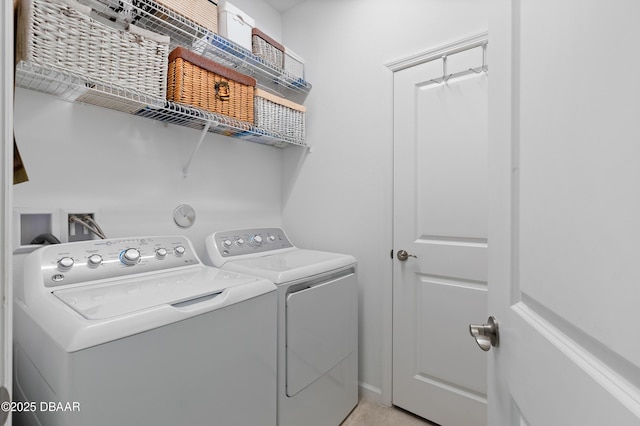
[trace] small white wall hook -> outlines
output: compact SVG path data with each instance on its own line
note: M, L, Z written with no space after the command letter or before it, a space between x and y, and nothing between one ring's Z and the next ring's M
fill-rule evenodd
M469 71L471 71L477 74L488 71L488 67L486 58L487 48L487 43L483 43L482 46L482 66L477 68L469 68Z

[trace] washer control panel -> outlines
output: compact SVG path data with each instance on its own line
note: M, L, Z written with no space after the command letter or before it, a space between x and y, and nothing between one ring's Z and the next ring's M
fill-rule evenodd
M280 249L293 247L282 229L278 228L254 228L252 229L246 229L218 232L213 235L214 242L217 250L222 257L228 257L267 252Z
M74 284L135 274L201 264L189 240L180 236L169 237L151 237L95 240L49 245L37 250L44 282L46 287Z

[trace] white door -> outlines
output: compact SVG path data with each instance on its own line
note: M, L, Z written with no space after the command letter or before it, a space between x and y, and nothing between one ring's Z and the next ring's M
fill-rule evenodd
M444 426L480 426L486 424L486 356L469 336L468 324L487 315L487 108L488 76L484 73L450 78L445 85L429 81L443 76L443 59L435 59L394 72L394 200L393 345L393 404ZM482 47L476 48L447 57L447 74L482 66ZM397 256L401 249L414 256L402 262Z
M13 51L13 2L5 1L0 6L0 26L2 34L0 38L2 54L0 58L0 165L2 163L0 179L0 340L0 403L8 400L12 386L12 365L11 361L12 341L12 293L10 287L10 263L9 230L7 226L7 217L10 206L10 187L12 183L13 157L12 133L13 125L12 111L13 65L13 59L12 55L5 53ZM0 425L5 424L8 414L3 405L0 409Z
M640 39L640 2L623 0L525 1L493 0L490 24L491 56L490 125L490 195L489 312L497 317L501 331L500 346L489 351L489 423L496 426L517 425L545 426L554 425L640 425L640 246L640 91L638 43Z

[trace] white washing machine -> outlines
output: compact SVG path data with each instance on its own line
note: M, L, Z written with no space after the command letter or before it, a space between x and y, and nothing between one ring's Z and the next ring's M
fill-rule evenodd
M358 398L357 265L355 257L347 255L301 249L293 246L281 228L259 228L217 232L205 238L207 254L213 265L222 269L267 278L278 286L278 426L338 426L357 404Z
M276 425L276 354L277 294L275 285L267 280L210 267L201 263L187 238L176 236L98 240L44 246L25 258L23 287L18 288L15 306L14 361L16 400L25 401L26 412L18 413L16 424L52 426L174 425Z

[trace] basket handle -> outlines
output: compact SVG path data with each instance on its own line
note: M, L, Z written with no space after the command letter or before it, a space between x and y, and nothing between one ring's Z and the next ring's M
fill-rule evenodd
M230 97L229 83L225 81L220 81L222 82L216 82L214 86L216 99L220 100L221 101L229 101Z

